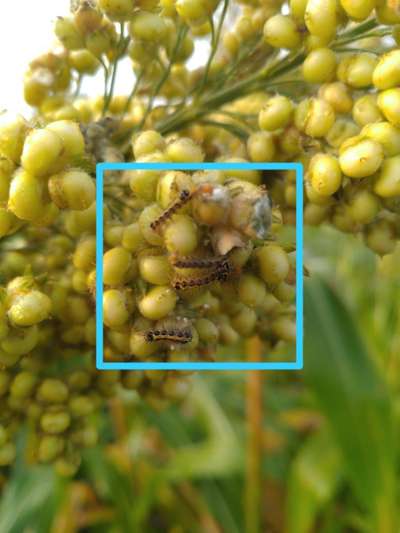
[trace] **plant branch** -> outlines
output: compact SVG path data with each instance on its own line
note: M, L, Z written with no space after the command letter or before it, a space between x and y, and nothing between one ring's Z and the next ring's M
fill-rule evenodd
M219 128L224 129L241 140L246 141L249 135L244 129L237 125L232 123L227 123L215 121L213 120L203 119L199 122L205 125Z
M138 90L140 82L145 72L145 68L143 68L139 73L136 78L134 85L125 105L122 115L124 117L128 111L131 104Z
M137 129L141 130L149 114L152 109L154 101L164 84L167 80L170 74L172 67L174 63L180 46L187 33L189 28L185 25L181 25L179 29L176 43L172 53L168 64L160 78L158 82L148 103L148 105L143 117Z
M107 98L108 86L109 71L107 66L104 60L100 57L99 60L103 68L104 74L104 83L103 102L103 109L102 116L104 116L104 109Z
M211 112L226 104L244 96L256 90L268 90L269 87L278 85L277 79L298 68L302 63L306 56L305 50L301 50L295 53L290 53L283 58L277 57L270 61L260 70L245 79L241 80L230 86L217 90L213 93L208 93L192 103L192 107L182 107L178 109L168 117L158 124L158 129L163 135L183 128L195 121L200 119ZM364 32L370 32L379 26L378 22L370 20L364 23L360 24L348 31L343 32L333 44L333 46L341 47L348 42L352 42L371 35Z
M216 32L215 29L212 14L210 17L210 21L212 33L211 44L211 50L205 69L204 75L200 84L199 92L202 92L207 82L211 65L217 51L219 43L223 25L226 15L229 4L229 0L224 0L223 8L218 24Z
M112 72L112 76L111 80L110 89L104 103L103 114L104 116L107 112L113 96L115 85L118 67L119 62L121 58L124 54L126 50L129 40L124 44L125 37L124 36L124 27L125 29L124 23L120 23L120 38L117 46L117 50L115 59L113 65Z
M238 69L240 68L243 61L256 51L258 45L261 37L259 34L255 39L245 45L239 52L237 56L233 62L231 66L223 75L218 78L218 83L226 83L233 75L237 73Z
M83 75L81 74L77 77L76 86L73 98L76 99L79 97L82 85Z
M272 65L268 65L263 69L247 79L241 80L234 85L223 89L200 100L196 109L190 110L183 109L169 117L163 122L159 124L159 130L163 134L180 129L189 123L199 119L208 114L212 111L227 103L247 95L259 87L268 87L266 82L286 73L295 68L302 62L305 56L305 52L300 52L295 55L290 55L282 61L277 59Z
M260 370L255 370L248 373L246 388L246 396L247 442L246 467L245 520L245 529L246 533L261 533L262 529L261 517L262 503L262 460L263 408L262 393L263 375ZM247 342L247 357L248 361L253 363L261 361L262 349L262 343L258 337L254 337Z

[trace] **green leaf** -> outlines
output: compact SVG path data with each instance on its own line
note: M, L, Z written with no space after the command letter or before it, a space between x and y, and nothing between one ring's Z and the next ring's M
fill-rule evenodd
M369 513L373 531L387 533L397 531L398 513L396 509L396 446L395 429L392 405L388 388L369 355L362 339L351 316L338 295L324 282L316 277L305 282L305 343L304 347L305 367L305 376L317 398L322 411L330 424L333 434L342 454L346 475L361 506Z
M25 466L16 470L5 490L0 503L0 532L5 533L20 533L26 531L33 533L45 533L49 532L54 519L59 509L65 493L65 482L56 476L50 467L41 467L29 468Z
M136 522L133 490L133 485L128 472L124 473L109 459L102 448L96 447L85 452L84 457L84 467L88 477L102 497L112 504L115 515L113 522L114 525L119 527L122 531L135 531Z
M292 463L289 479L286 513L286 521L287 533L306 533L312 530L319 512L331 499L334 495L339 482L339 470L341 466L339 451L332 441L332 435L324 429L318 433L310 437L305 443Z
M197 413L207 434L207 438L200 443L178 448L174 456L166 467L165 476L171 480L203 478L228 475L238 469L241 463L240 456L240 450L237 438L227 417L220 405L202 381L197 380L192 390L189 401Z

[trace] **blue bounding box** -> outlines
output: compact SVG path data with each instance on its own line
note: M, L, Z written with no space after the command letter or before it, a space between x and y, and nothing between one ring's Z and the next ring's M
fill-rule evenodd
M301 163L233 163L148 163L135 162L131 163L98 163L96 171L96 209L97 213L96 226L96 238L97 242L96 255L96 367L100 370L194 370L199 371L226 370L230 371L257 370L299 370L303 368L303 169ZM233 361L215 362L154 362L150 361L142 362L104 362L103 331L103 310L102 306L103 294L103 179L104 171L123 171L125 170L176 170L187 171L210 170L265 170L269 171L280 170L294 170L296 174L296 325L296 360L288 362L237 362Z

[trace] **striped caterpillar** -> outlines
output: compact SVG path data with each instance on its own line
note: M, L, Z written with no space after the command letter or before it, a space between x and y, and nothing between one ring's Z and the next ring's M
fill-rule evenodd
M224 269L229 269L229 264L228 260L226 256L218 256L220 257L200 258L177 258L173 257L171 260L172 265L177 268L186 269L212 269L214 268L223 270Z
M211 284L215 281L223 282L227 280L228 275L231 271L231 267L227 261L223 268L218 268L208 274L207 276L195 278L180 279L173 281L173 285L174 289L179 290L184 290L192 288L200 287Z
M151 329L145 333L145 340L150 343L153 342L165 341L177 343L181 344L185 344L189 343L192 339L192 332L188 329L182 329L174 328L172 329Z
M168 208L156 219L150 224L151 230L156 230L163 224L168 220L180 209L191 199L192 195L187 189L181 191L178 199Z
M208 193L213 190L211 184L203 184L198 187L195 191L191 192L189 190L185 189L182 190L177 200L169 207L155 220L150 224L151 229L155 231L163 224L168 220L180 209L187 203L191 200L194 194L201 193Z

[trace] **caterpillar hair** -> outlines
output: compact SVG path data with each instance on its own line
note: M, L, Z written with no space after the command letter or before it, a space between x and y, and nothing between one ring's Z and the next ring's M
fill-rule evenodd
M168 220L180 209L191 199L192 195L187 189L181 191L178 199L168 208L156 219L150 224L151 229L156 230L163 224Z

